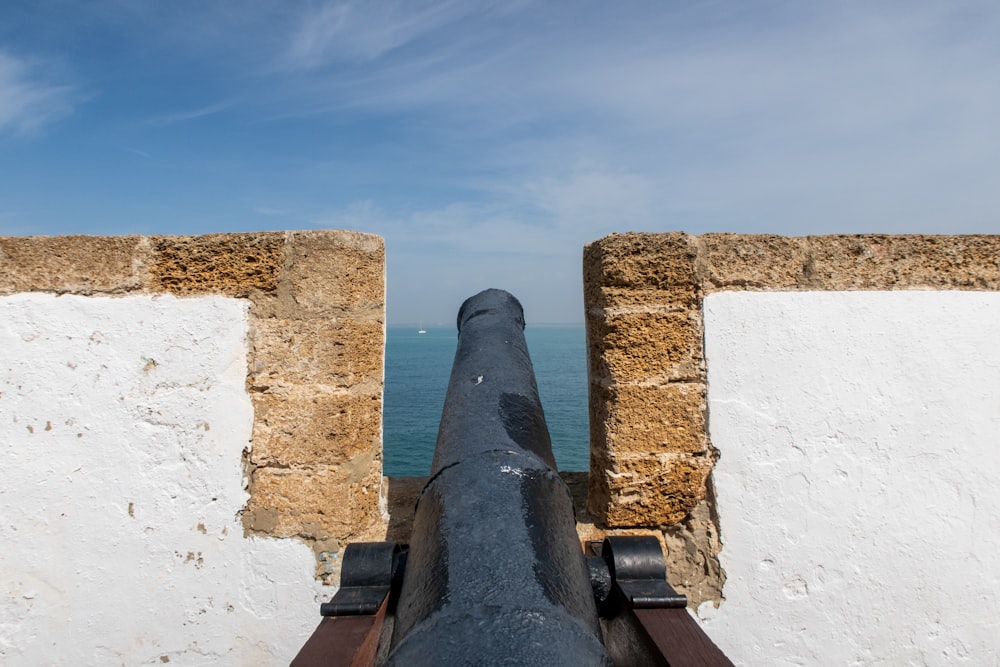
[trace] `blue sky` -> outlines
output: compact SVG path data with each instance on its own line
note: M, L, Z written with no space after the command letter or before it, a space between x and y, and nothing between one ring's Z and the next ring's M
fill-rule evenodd
M233 231L344 228L379 233L388 243L389 322L451 323L461 300L487 286L507 288L523 300L529 322L582 322L581 246L614 231L725 231L795 235L827 233L1000 233L1000 2L889 2L563 2L419 2L44 0L3 0L0 4L0 234L192 234Z

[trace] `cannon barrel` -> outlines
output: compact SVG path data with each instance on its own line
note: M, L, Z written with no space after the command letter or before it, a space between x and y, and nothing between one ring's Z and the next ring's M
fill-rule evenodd
M558 474L524 336L524 313L518 300L502 290L487 290L468 299L458 313L458 342L429 480L418 499L404 578L395 615L388 665L494 664L543 665L611 665L602 642L596 605L585 558L577 535L570 492Z

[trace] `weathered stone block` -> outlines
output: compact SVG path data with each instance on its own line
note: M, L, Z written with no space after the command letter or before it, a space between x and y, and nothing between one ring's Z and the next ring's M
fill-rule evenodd
M917 288L922 287L947 287L960 289L993 290L1000 289L1000 236L891 236L889 240L889 252L899 287Z
M890 237L883 235L856 235L852 236L835 236L809 237L810 255L805 268L805 287L816 289L844 290L859 289L891 289L897 286L898 279L889 248Z
M251 330L251 365L249 381L252 386L265 387L275 383L302 384L322 384L334 386L349 386L368 381L381 385L383 373L384 324L380 321L359 321L343 318L297 320L273 318L254 319Z
M595 444L615 453L656 454L668 452L677 453L694 453L707 451L708 441L706 426L706 386L701 383L670 383L656 386L618 385L607 387L591 386L591 422L598 430Z
M591 514L600 522L609 527L651 527L672 525L683 519L706 495L706 480L715 461L709 453L628 455L616 453L607 457L592 452L589 505Z
M300 387L293 392L278 394L251 394L254 407L253 447L250 454L251 463L260 466L333 465L344 463L364 453L379 453L381 445L381 394L337 394Z
M698 237L700 251L698 264L704 277L705 287L763 289L777 290L798 287L803 283L809 250L809 241L804 238L793 238L770 235L708 234Z
M180 294L203 293L217 293L235 296L246 296L255 290L272 291L277 288L279 275L284 261L285 234L273 233L222 234L185 237L178 236L151 237L154 253L149 273L150 290Z
M289 246L292 257L288 271L284 277L290 285L293 298L300 309L311 314L337 314L346 310L351 311L353 317L360 318L365 310L369 319L384 319L385 287L385 249L383 239L375 235L344 231L326 231L322 232L295 232L290 235Z
M584 252L585 270L597 279L591 282L611 287L663 289L683 284L691 284L696 282L694 267L696 250L685 233L676 232L663 234L641 233L614 234L587 245Z
M631 383L649 380L662 382L684 380L701 381L703 364L701 316L699 311L672 312L654 311L600 315L588 314L586 321L590 364L590 382L603 385Z
M381 476L380 460L362 454L348 464L337 467L299 468L258 468L253 471L250 486L251 495L243 515L244 525L248 531L265 533L278 537L298 536L318 540L340 539L345 540L364 531L382 518L379 507Z
M585 246L583 260L585 300L587 310L639 305L653 302L689 308L697 296L695 266L696 250L684 233L654 234L639 234L631 233L606 237Z
M862 236L832 236L810 237L811 263L808 267L809 285L818 289L840 290L865 289L947 288L962 289L1000 289L1000 236L900 236L866 235Z
M53 237L0 238L0 292L50 291L80 294L131 292L141 289L141 266L144 258L143 239L137 236L112 237L63 236Z

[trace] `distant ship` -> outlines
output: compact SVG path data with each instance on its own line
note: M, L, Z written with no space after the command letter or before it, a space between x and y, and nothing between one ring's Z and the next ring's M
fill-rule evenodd
M420 334L425 334L427 333L425 329L424 330L421 323L417 333Z

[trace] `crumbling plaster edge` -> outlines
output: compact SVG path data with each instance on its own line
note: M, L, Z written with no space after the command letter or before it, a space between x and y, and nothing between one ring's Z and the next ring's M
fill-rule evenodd
M390 519L390 511L388 493L388 479L384 474L384 467L379 492L378 510L382 522L388 531ZM385 383L388 331L388 326L384 325L382 329L382 336L381 347L382 351L381 360L381 379L379 401L384 411L385 399ZM384 428L385 422L384 413L379 422L378 440L382 464L384 465L385 456L384 447ZM382 286L384 295L388 295L388 271L387 266L382 273Z

